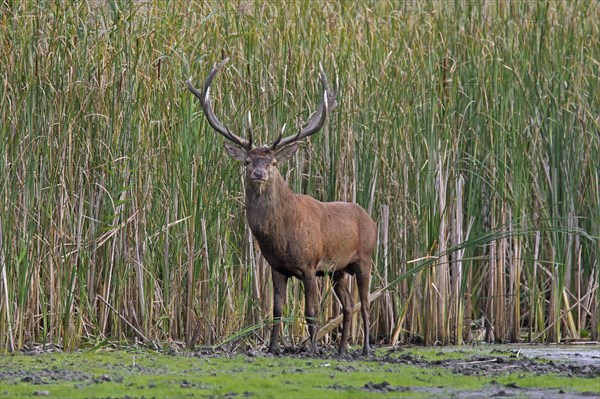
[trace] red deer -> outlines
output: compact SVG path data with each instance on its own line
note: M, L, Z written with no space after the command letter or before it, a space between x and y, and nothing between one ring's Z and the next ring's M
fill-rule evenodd
M315 319L318 307L317 282L315 277L327 274L333 275L334 291L342 306L343 323L339 354L346 354L353 307L353 299L349 291L350 274L356 276L360 300L364 334L363 355L369 355L369 304L368 300L371 270L371 261L376 241L377 228L375 223L365 210L356 204L344 202L323 203L307 195L297 195L292 192L277 169L277 163L291 159L299 147L297 141L316 133L324 126L328 111L336 105L336 92L329 89L325 72L320 68L320 79L323 90L322 100L314 114L297 134L283 138L281 134L272 144L258 147L254 147L250 127L247 139L235 135L216 118L211 105L210 88L215 76L229 59L225 59L210 72L201 92L193 86L190 80L186 82L189 89L200 101L204 113L211 127L231 142L224 145L229 157L245 163L245 200L247 221L264 257L271 266L274 292L273 318L274 322L269 349L270 353L276 353L281 329L281 320L288 279L293 276L303 281L305 296L305 312L310 338L309 352L313 354L316 347L316 332Z

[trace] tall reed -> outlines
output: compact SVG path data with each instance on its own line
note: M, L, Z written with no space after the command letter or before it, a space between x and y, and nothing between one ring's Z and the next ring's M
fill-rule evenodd
M111 340L137 340L159 344L220 345L246 338L259 345L268 335L271 305L270 271L244 221L242 170L223 154L222 139L211 130L183 83L190 75L199 85L213 65L226 55L233 59L214 85L215 110L227 126L242 134L246 112L251 112L257 136L264 142L274 139L285 123L292 132L319 102L318 64L340 79L339 104L324 131L310 138L283 172L293 190L325 201L342 200L360 202L380 224L372 281L373 336L379 343L422 342L427 344L525 340L551 342L598 337L600 226L600 68L600 11L594 2L455 1L451 2L375 1L354 2L270 1L113 1L43 2L29 0L0 4L0 143L5 150L0 158L0 347L11 350L48 342L70 349ZM300 284L293 282L288 292L285 328L292 345L305 334ZM339 309L328 278L322 281L321 337L332 340ZM360 339L360 323L354 322L352 339Z

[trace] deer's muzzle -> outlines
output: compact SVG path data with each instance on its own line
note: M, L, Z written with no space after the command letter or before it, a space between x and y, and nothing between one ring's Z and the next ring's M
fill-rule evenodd
M264 183L268 181L268 175L266 171L261 169L257 169L253 170L250 177L251 181L258 183Z

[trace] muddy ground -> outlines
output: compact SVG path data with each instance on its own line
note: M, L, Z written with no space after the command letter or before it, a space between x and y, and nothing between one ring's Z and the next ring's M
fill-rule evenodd
M500 345L496 346L488 346L483 350L483 354L473 354L473 348L441 347L436 354L441 357L451 353L465 354L465 359L450 359L428 360L401 347L380 351L370 360L384 367L389 364L410 365L425 369L430 369L439 367L450 370L454 374L467 376L492 377L516 373L524 373L540 376L556 376L591 379L597 381L597 389L577 393L560 388L551 389L522 387L515 383L502 384L492 379L488 387L476 390L452 390L443 386L411 387L395 387L386 381L366 384L362 389L375 393L386 392L412 392L417 396L468 398L491 398L495 397L548 399L553 398L569 399L574 398L600 398L600 344L596 345L550 346L529 345L523 346ZM359 351L347 357L357 360L364 359ZM317 357L327 358L331 356L331 351L322 351ZM303 353L288 353L294 351L287 351L285 355L303 356ZM350 363L348 370L354 369Z
M237 354L207 350L188 352L173 351L123 350L95 353L62 354L40 350L0 357L0 397L101 397L122 398L177 397L303 397L303 392L308 397L378 397L535 398L600 398L600 345L543 347L537 346L509 346L418 348L413 347L379 348L371 358L362 357L358 350L344 358L336 357L333 348L324 349L314 356L309 356L302 351L288 350L276 357L250 348Z

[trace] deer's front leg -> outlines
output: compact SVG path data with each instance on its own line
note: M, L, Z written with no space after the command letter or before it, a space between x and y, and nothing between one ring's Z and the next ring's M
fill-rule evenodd
M273 321L273 325L270 345L269 350L270 353L276 353L278 342L282 327L281 324L281 318L287 290L287 285L288 277L278 272L274 269L272 269L272 278L274 290Z
M305 316L308 326L310 340L309 353L313 354L316 349L316 320L318 305L317 284L315 275L304 277L303 281L305 294Z

